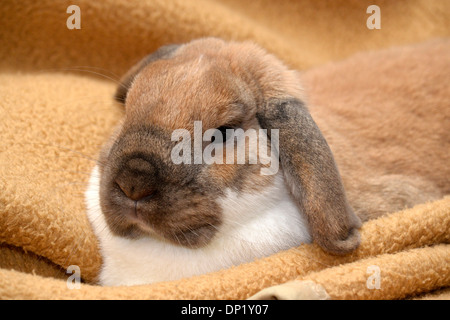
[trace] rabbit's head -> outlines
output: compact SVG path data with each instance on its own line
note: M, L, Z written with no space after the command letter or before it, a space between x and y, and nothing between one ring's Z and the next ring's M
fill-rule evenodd
M180 246L195 248L207 246L232 219L245 223L247 217L258 218L258 211L275 184L278 177L282 176L289 195L298 208L299 213L305 216L313 239L326 251L339 254L350 252L358 246L360 222L347 202L340 176L330 149L308 111L297 74L286 67L276 58L252 43L227 42L212 38L193 41L184 45L174 45L163 47L140 62L125 75L116 93L116 99L124 104L126 115L102 150L99 163L100 183L100 204L107 224L113 234L127 238L153 237ZM252 203L245 203L250 198L243 195L252 195ZM231 211L240 216L229 217ZM229 207L243 209L229 211Z

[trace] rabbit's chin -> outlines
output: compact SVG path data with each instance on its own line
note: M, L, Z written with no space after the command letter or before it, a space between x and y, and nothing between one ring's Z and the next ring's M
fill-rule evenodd
M223 210L222 223L212 241L203 247L195 249L179 246L154 238L127 239L112 234L101 211L99 197L99 173L97 165L92 171L88 188L85 195L88 217L98 238L103 262L99 276L99 284L109 286L145 284L179 279L215 271L255 260L304 243L310 243L311 239L306 220L293 201L285 185L281 169L274 179L274 183L258 193L235 192L227 189L226 196L218 200Z

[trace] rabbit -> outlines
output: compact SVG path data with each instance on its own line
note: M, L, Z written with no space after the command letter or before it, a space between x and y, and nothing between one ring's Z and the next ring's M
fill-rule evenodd
M145 284L179 279L224 269L306 243L316 242L327 253L341 255L353 252L360 244L359 230L363 221L371 218L370 212L379 202L370 202L370 192L379 190L367 187L368 205L358 199L357 191L365 183L357 179L349 185L351 197L349 201L335 158L324 136L309 112L299 73L290 69L277 58L252 42L229 42L215 38L202 38L180 45L163 46L132 67L122 79L115 95L116 100L124 104L125 115L101 150L98 162L92 172L86 193L87 214L99 242L103 263L99 276L99 284L108 286ZM208 129L217 129L213 139L199 143L202 152L213 143L219 149L231 143L227 135L228 129L255 130L267 134L267 147L280 163L279 168L271 174L262 174L262 169L267 168L267 154L253 154L258 141L249 141L245 163L173 163L173 151L179 141L173 141L173 132L181 129L194 135L195 121L201 121L203 134ZM398 208L394 205L387 205L377 216ZM249 163L251 156L262 161ZM356 212L349 203L357 203ZM182 155L191 157L192 151Z

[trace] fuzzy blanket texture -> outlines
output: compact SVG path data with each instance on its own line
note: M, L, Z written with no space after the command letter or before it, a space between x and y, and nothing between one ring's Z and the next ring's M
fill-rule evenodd
M112 98L119 78L134 63L163 44L180 43L204 36L215 36L231 40L252 40L278 56L292 68L301 70L310 100L325 104L340 101L358 106L367 92L376 92L382 103L426 103L429 98L442 108L450 108L450 90L434 90L438 83L450 83L450 1L404 1L289 1L279 2L264 0L245 2L233 0L209 1L204 0L148 1L6 1L0 7L0 240L0 299L245 299L251 297L299 298L303 279L319 285L331 299L450 299L450 197L391 214L365 223L361 229L362 244L353 254L339 257L327 254L314 244L301 246L256 261L213 273L180 280L133 287L99 287L95 283L101 264L97 242L85 213L84 192L99 149L124 111ZM421 83L423 89L405 98L406 93L387 90L370 76L360 77L367 70L375 70L385 63L395 69L391 76L405 77L412 65L421 65L426 71ZM69 30L66 25L68 5L77 4L81 10L81 29ZM381 30L367 29L367 6L377 4L381 10ZM72 265L79 266L83 282L79 289L69 289L66 269ZM320 86L328 82L328 92L324 99ZM329 84L339 80L339 87Z

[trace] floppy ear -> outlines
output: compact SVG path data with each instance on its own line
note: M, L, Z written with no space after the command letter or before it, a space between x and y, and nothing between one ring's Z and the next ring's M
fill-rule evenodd
M286 181L296 202L307 217L313 239L326 251L337 254L345 254L357 248L360 242L358 229L361 224L360 219L356 216L348 203L340 176L331 151L327 143L303 102L294 98L279 99L274 97L258 108L257 115L260 125L268 131L269 137L271 129L279 129L279 152L281 165L283 169Z
M156 51L149 55L144 58L136 64L124 75L120 81L121 83L115 93L114 97L118 102L123 103L125 102L127 93L133 81L136 76L144 67L157 60L170 58L171 56L176 50L180 45L173 44L161 47Z

